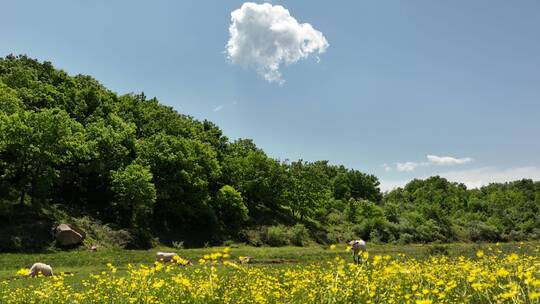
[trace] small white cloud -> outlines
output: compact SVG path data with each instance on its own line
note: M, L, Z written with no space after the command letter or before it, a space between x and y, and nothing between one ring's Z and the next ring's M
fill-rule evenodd
M396 166L396 170L400 172L412 172L420 165L419 163L411 162L406 162L404 163L397 163Z
M417 167L428 167L433 165L440 166L444 165L448 166L453 165L459 165L469 163L473 161L473 159L469 157L463 158L456 158L448 156L427 155L427 162L411 162L411 161L400 163L396 163L396 170L400 172L411 172L415 171ZM391 169L386 167L388 166L385 163L384 166L386 172L390 171Z
M530 166L528 167L519 167L503 169L492 167L485 167L466 170L459 170L435 173L436 174L429 175L432 176L438 175L451 181L465 184L468 189L477 188L493 183L501 183L525 179L531 179L536 181L540 181L540 167L536 166ZM411 180L389 180L381 179L380 184L380 189L383 191L389 191L399 187L405 186ZM428 176L420 176L419 179L426 179Z
M224 105L220 105L216 106L213 110L213 112L217 112L221 111L224 107Z
M253 68L265 79L270 82L276 82L281 84L285 81L281 78L280 66L294 63L311 55L324 53L329 45L323 34L315 29L308 23L299 23L283 6L266 3L260 4L247 2L231 13L231 23L229 27L230 36L226 46L227 57L232 63Z
M385 172L389 172L392 171L392 167L389 165L385 163L385 164L382 165L385 171Z
M436 165L458 165L465 164L471 162L472 162L473 159L469 157L463 158L456 158L448 156L427 155L427 160L428 158L429 163Z

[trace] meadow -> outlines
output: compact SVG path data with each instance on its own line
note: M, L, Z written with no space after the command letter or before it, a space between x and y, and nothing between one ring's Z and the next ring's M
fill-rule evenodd
M371 245L359 265L354 265L345 245L298 247L259 247L240 246L185 249L158 248L151 250L119 250L58 252L43 254L0 254L0 299L2 303L253 303L511 303L540 303L540 242L522 243L425 245ZM36 260L52 265L57 275L51 278L23 278L16 273L23 273ZM175 250L181 258L173 264L154 264L155 253L159 250ZM251 263L241 265L238 261L241 256L251 256ZM189 259L194 266L183 266Z

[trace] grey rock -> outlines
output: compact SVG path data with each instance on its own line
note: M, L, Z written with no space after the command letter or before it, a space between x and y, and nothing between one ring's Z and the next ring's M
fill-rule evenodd
M72 246L76 245L81 244L84 239L86 234L81 230L71 225L67 224L61 224L56 227L55 232L55 236L57 243L61 246Z

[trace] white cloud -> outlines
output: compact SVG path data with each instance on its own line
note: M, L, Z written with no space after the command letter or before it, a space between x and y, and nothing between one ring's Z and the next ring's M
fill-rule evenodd
M384 165L383 163L383 167L385 171L385 172L389 172L392 171L392 167L389 165L385 163Z
M268 3L260 4L247 2L231 13L231 23L229 27L230 36L226 46L227 57L232 63L253 68L269 82L283 83L284 81L281 77L280 66L284 64L292 64L314 53L323 53L329 45L323 34L315 29L308 23L300 23L282 6L278 5L274 6Z
M220 105L216 106L213 110L213 112L217 112L221 111L224 107L224 105Z
M419 163L411 162L406 162L404 163L397 163L396 166L396 170L400 172L412 172L420 165Z
M469 157L463 158L456 158L448 156L427 155L427 162L413 162L409 161L400 163L400 162L396 163L396 170L400 172L413 172L419 167L427 167L433 165L440 166L444 165L448 166L455 165L459 165L469 163L473 161L473 159ZM386 163L383 166L386 172L389 172L391 169Z
M540 167L536 166L531 166L527 167L519 167L502 169L494 167L486 167L464 170L458 170L435 173L430 176L438 175L451 181L465 184L469 189L482 187L491 183L503 183L523 179L525 178L540 181ZM410 180L389 180L381 179L380 184L381 191L389 191L396 188L405 186ZM428 176L417 177L423 179L430 177Z
M427 158L430 163L436 165L459 165L468 163L472 161L473 159L469 157L463 158L456 158L448 156L427 155Z

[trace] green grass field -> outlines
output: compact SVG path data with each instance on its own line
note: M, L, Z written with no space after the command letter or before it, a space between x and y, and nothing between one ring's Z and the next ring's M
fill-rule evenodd
M15 273L22 268L29 268L34 262L42 262L51 265L56 273L63 272L69 272L75 274L66 281L76 282L87 278L91 274L97 274L107 270L106 263L111 263L118 268L119 273L124 272L129 264L144 264L151 265L154 261L156 251L175 251L182 257L191 260L197 268L197 260L207 254L223 249L223 247L217 247L194 249L178 249L161 247L148 250L106 250L94 252L90 251L72 251L37 254L11 253L0 254L0 281L8 281L8 286L15 287L22 287L33 283L33 279L26 279L16 278ZM347 260L351 260L351 255L344 250L346 244L338 244L338 250L333 251L324 246L294 247L252 247L240 245L231 247L231 259L235 260L240 256L251 256L253 267L286 267L297 264L314 264L323 263L333 259L338 255ZM432 255L443 254L450 256L456 256L473 257L477 251L481 249L487 252L491 250L500 250L505 253L514 252L520 254L539 255L540 242L527 242L525 243L478 244L464 243L457 243L445 245L425 245L421 244L411 245L368 244L368 250L371 255L386 255L395 256L400 253L418 259L424 259Z

